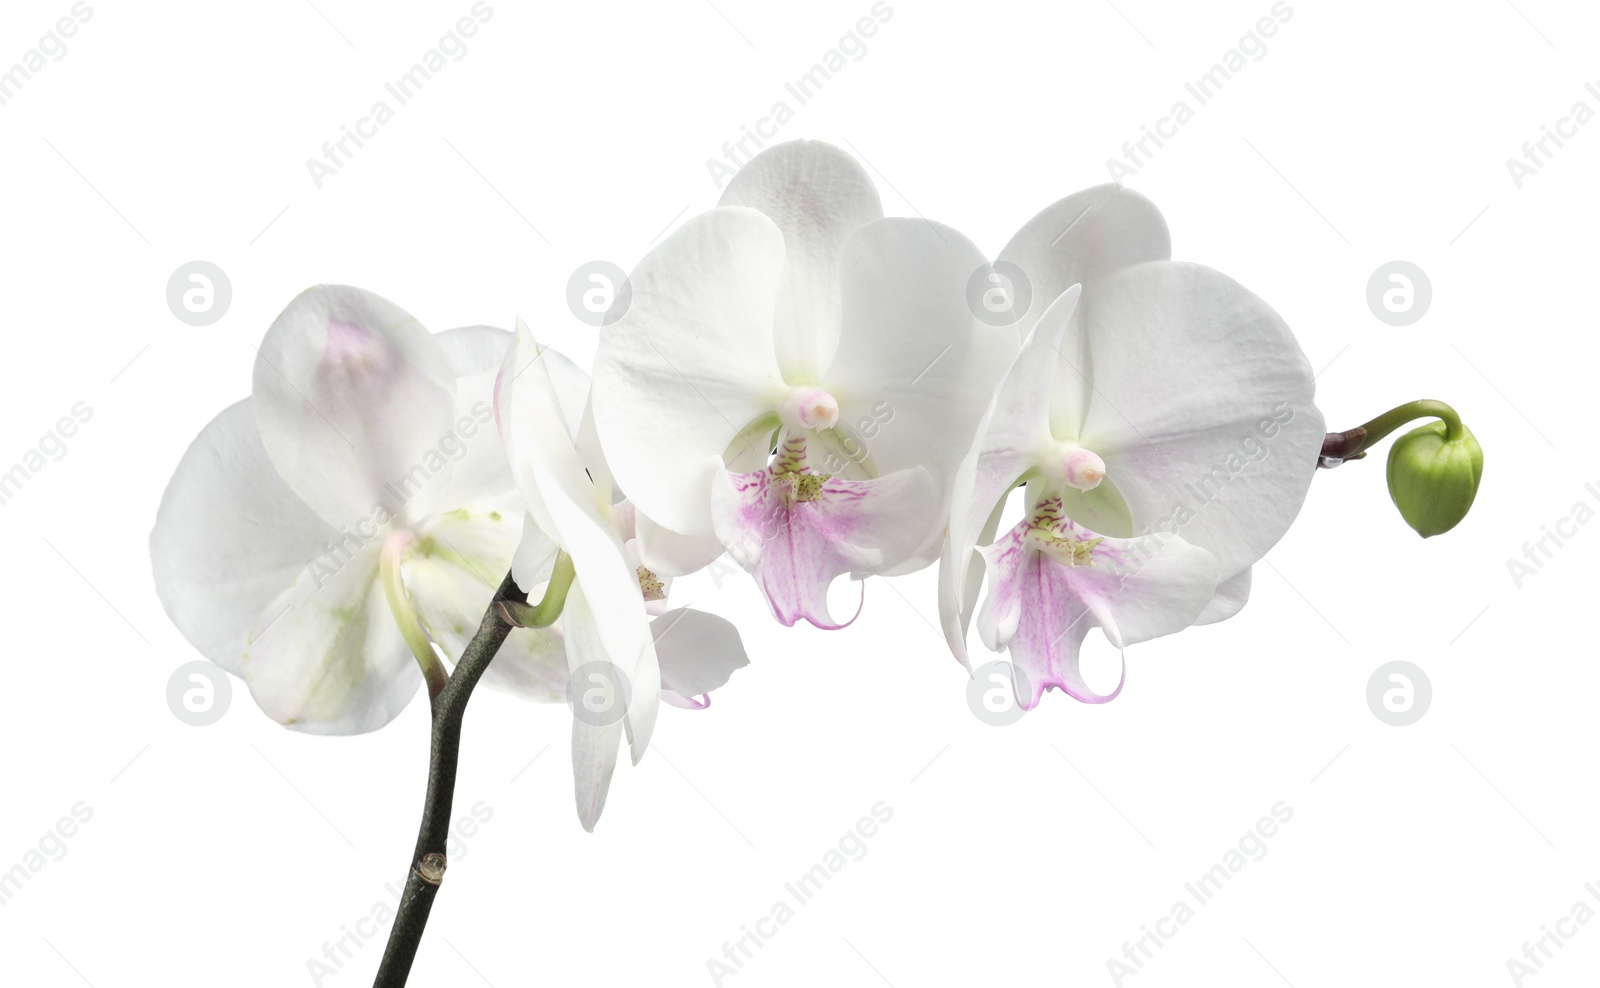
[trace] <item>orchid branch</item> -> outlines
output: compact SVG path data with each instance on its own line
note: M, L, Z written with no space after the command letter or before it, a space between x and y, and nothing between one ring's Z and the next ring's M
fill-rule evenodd
M429 777L421 825L411 868L373 988L404 988L447 866L446 852L458 763L461 732L466 706L475 687L514 627L503 615L503 608L527 608L527 596L508 573L487 609L476 634L464 650L452 674L434 701ZM534 610L547 627L561 613L573 575L571 559L561 552L544 599Z

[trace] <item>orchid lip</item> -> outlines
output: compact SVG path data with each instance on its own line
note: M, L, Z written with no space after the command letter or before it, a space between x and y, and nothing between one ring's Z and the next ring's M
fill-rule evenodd
M667 599L664 581L644 565L640 565L635 568L644 601L649 602L663 601Z

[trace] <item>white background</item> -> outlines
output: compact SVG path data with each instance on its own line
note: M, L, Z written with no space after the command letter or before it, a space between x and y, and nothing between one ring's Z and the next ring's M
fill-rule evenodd
M1123 697L1092 708L1055 693L1018 725L997 730L976 720L936 625L932 573L868 585L865 615L845 632L778 628L746 578L681 580L674 598L735 618L754 659L702 714L668 710L644 764L620 770L596 835L583 833L572 809L567 712L481 692L469 715L457 807L483 802L494 814L453 862L415 971L414 985L713 984L707 965L880 800L894 819L726 985L1114 984L1106 966L1280 800L1294 819L1126 985L1512 985L1506 963L1600 881L1600 804L1593 797L1597 525L1586 527L1518 589L1506 563L1593 494L1594 276L1600 121L1588 125L1519 191L1504 164L1600 80L1593 6L1544 0L1411 4L1292 0L1293 18L1129 183L1169 218L1175 256L1223 269L1284 314L1312 360L1330 427L1348 428L1401 401L1432 396L1455 403L1488 452L1479 505L1456 531L1423 543L1388 503L1380 456L1318 477L1299 522L1256 572L1254 599L1238 618L1133 649ZM233 707L215 727L185 727L164 702L168 676L197 655L165 618L152 589L146 542L162 489L191 437L249 388L254 344L293 295L316 282L357 284L390 297L436 329L526 317L547 340L586 362L595 337L565 309L567 275L596 256L630 267L657 238L719 194L705 167L871 8L869 0L526 5L494 0L490 23L337 175L316 189L305 166L470 9L471 1L93 4L93 19L1 111L0 276L6 313L0 463L9 468L80 400L95 417L0 513L5 553L0 871L16 863L80 800L94 816L0 913L0 980L17 985L313 985L307 966L404 876L421 801L428 723L421 699L383 732L355 739L304 738L270 723L236 681ZM1108 178L1106 163L1270 11L1271 2L893 3L893 17L781 132L852 148L877 176L887 212L944 220L992 253L1045 204ZM189 328L168 312L163 289L177 265L199 258L232 277L233 306L215 326ZM1433 682L1432 709L1413 727L1387 727L1366 706L1367 678L1394 658L1418 663ZM1429 273L1434 303L1415 326L1384 326L1365 305L1368 275L1398 257ZM0 11L0 68L69 13L70 0L11 0ZM1591 985L1600 969L1600 922L1589 923L1526 984ZM370 984L383 932L323 985Z

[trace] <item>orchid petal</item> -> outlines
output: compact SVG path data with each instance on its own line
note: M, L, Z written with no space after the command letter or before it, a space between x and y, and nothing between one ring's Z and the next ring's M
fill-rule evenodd
M951 537L960 536L970 544L1000 502L1034 464L1039 454L1053 442L1049 421L1049 406L1060 344L1078 302L1078 287L1073 286L1051 305L1049 311L1030 332L999 388L978 432L978 436L961 465L962 482L956 484L952 500Z
M883 217L880 199L869 175L849 154L824 142L799 140L776 145L758 154L737 173L724 192L718 205L754 207L767 215L781 230L786 248L786 265L777 291L774 343L778 365L791 383L816 383L830 363L840 339L840 256L846 240L856 228Z
M956 230L923 220L885 219L863 226L851 236L841 257L844 333L823 385L839 404L839 424L834 431L848 437L878 477L919 465L928 471L936 490L946 499L999 382L1018 352L1015 334L983 324L972 312L966 299L967 280L987 263L979 250ZM943 502L936 517L924 518L925 536L906 571L936 559L949 505ZM835 469L825 457L821 465Z
M632 763L637 766L646 754L659 713L659 702L661 690L661 670L652 642L647 644L643 655L635 659L629 683L629 702L623 721L629 745ZM643 614L647 622L653 616L647 606Z
M264 610L305 571L308 563L327 552L340 535L287 486L269 459L260 438L249 398L229 407L206 425L184 454L164 494L149 542L157 594L175 625L200 653L230 672L239 673L248 630Z
M514 554L511 573L518 587L525 589L532 595L536 589L548 581L554 565L558 546L548 538L530 512L524 512L523 535Z
M565 703L569 675L563 630L560 622L548 628L513 629L494 660L481 679L484 686L533 702L554 704Z
M1170 531L1215 554L1224 581L1250 566L1279 540L1297 515L1311 483L1325 431L1323 416L1314 404L1314 380L1310 365L1284 321L1263 301L1221 273L1192 263L1160 262L1120 270L1096 284L1085 326L1095 385L1081 429L1081 443L1105 459L1107 481L1126 504L1134 531Z
M966 640L969 627L968 618L983 576L983 566L980 558L969 551L963 554L948 537L941 552L937 603L941 627L952 654L963 667L971 669Z
M771 412L784 389L773 348L774 299L785 270L783 234L765 214L743 207L721 207L692 218L643 259L631 277L632 299L626 316L602 330L594 371L592 402L596 428L617 481L645 514L675 532L704 535L712 529L707 498L715 458L722 456L747 424Z
M1022 347L1002 381L977 431L977 438L958 469L953 486L949 524L940 571L940 614L947 641L959 662L967 665L966 631L983 573L983 563L972 554L978 545L992 537L999 510L1011 490L1033 466L1037 453L1052 441L1049 423L1050 400L1061 341L1073 314L1079 295L1078 286L1072 286L1050 305L1048 311L1026 335Z
M588 414L590 379L589 374L567 356L553 349L547 349L544 358L545 368L548 373L563 420L568 426L568 432L574 442L582 448L582 435Z
M1023 337L1042 316L1049 304L1074 284L1084 285L1089 299L1093 301L1092 283L1122 268L1150 261L1171 259L1171 241L1166 222L1152 202L1139 193L1112 182L1077 192L1045 208L1021 229L1000 253L998 260L1018 265L1028 279L1032 302L1016 326Z
M1195 625L1205 625L1218 623L1235 615L1243 608L1248 601L1252 584L1252 569L1248 568L1220 583L1212 600L1195 620Z
M1014 335L985 325L969 309L964 292L967 278L986 263L980 251L956 230L923 220L884 219L860 228L850 239L841 258L845 333L822 385L839 404L839 431L854 435L882 475L913 466L925 466L939 486L947 485L966 453L997 386L1019 350Z
M652 622L652 632L660 661L662 689L684 697L705 695L726 684L735 671L748 665L749 660L737 627L725 619L708 613L687 608L679 608L667 612Z
M687 536L672 531L656 523L646 515L640 514L636 516L637 539L642 563L660 576L684 576L699 571L719 558L724 552L721 542L714 533L697 536Z
M619 744L624 731L623 717L605 718L603 723L596 723L590 718L575 716L573 722L572 751L576 805L580 821L586 831L592 832L603 810L618 757ZM615 666L611 649L604 633L604 620L591 609L580 583L570 588L563 613L568 669L572 674L587 666ZM613 676L606 676L606 688L613 691L617 683L629 681ZM613 694L607 697L609 703L623 702Z
M305 573L264 611L250 632L240 670L260 708L280 724L308 733L338 735L366 733L381 728L401 712L423 682L416 659L406 645L377 578L381 544L365 546L331 572L319 568Z
M478 629L478 625L510 565L521 533L520 516L507 516L498 511L461 509L429 519L416 530L402 566L404 581L424 629L452 663L458 660Z
M661 695L663 702L682 709L695 710L703 710L709 708L711 700L709 695L693 696L686 696L664 688Z
M495 425L495 388L501 366L515 341L515 333L493 327L477 326L443 332L435 336L457 372L457 416L451 437L442 438L438 447L455 465L435 500L435 516L420 527L430 532L435 519L458 522L487 515L515 519L524 516L526 508ZM548 349L543 356L565 421L578 423L587 402L588 375L566 356ZM482 546L483 553L467 552L466 559L489 583L490 596L497 587L511 558L497 542L499 537ZM548 556L555 548L541 538L549 548ZM452 656L460 652L447 649Z
M406 520L425 517L439 485L430 482L449 466L435 446L453 426L456 387L452 364L432 334L393 303L363 290L322 285L296 297L269 329L258 352L254 373L253 405L264 446L286 483L326 520L337 526L369 516L375 503L386 498L386 486L414 484L427 489L403 507Z
M620 721L600 726L590 725L574 718L572 730L572 754L574 769L574 789L580 823L586 831L592 833L605 806L612 777L616 768L623 729Z
M986 571L982 557L976 552L977 546L991 543L997 530L1004 503L1003 495L982 530L975 535L956 535L953 521L944 543L939 563L938 605L941 627L954 656L963 666L971 669L966 643L967 635ZM958 473L957 485L966 485Z
M1033 300L1016 325L1023 335L1042 317L1048 305L1074 284L1082 285L1086 298L1073 313L1068 332L1060 343L1061 370L1050 402L1058 439L1075 440L1093 387L1090 379L1093 369L1083 322L1095 300L1097 281L1131 265L1171 258L1169 228L1154 204L1138 193L1117 184L1107 184L1080 191L1045 208L1013 237L996 262L1020 267Z
M514 340L514 334L504 329L483 324L437 332L434 337L458 378L488 371L497 371Z
M497 510L514 517L522 512L521 502L493 421L493 390L499 367L515 338L510 332L490 326L474 326L442 332L434 336L456 373L454 415L450 432L437 438L436 449L452 462L452 469L438 482L440 489L430 499L436 510L447 511L468 507Z
M458 661L475 634L514 556L527 545L531 554L543 549L542 563L523 585L538 590L550 577L555 547L536 530L532 539L519 542L524 525L498 511L461 509L431 519L418 530L419 541L407 555L403 569L406 587L424 629L452 664ZM568 673L560 628L513 630L484 674L483 685L536 702L563 702Z
M508 355L497 387L499 424L514 474L536 525L572 558L578 585L598 624L597 634L609 659L630 681L631 695L626 718L635 764L646 752L658 709L659 673L638 578L616 529L610 524L610 489L602 490L592 482L572 441L544 355L549 351L538 344L525 326L519 325L516 345ZM572 657L570 623L566 632Z
M479 325L435 333L435 338L451 363L458 378L470 378L488 372L491 383L496 379L507 354L515 342L515 333L501 328ZM574 439L588 399L589 375L566 355L551 348L545 357L563 416L570 426ZM494 404L492 383L487 392L491 415ZM485 392L478 387L473 394L474 402Z

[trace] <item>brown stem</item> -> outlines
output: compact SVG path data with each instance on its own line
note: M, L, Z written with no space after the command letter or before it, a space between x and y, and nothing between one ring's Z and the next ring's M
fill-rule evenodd
M526 603L527 597L508 573L481 621L479 630L463 652L454 671L433 704L430 770L420 831L406 884L374 988L404 988L447 865L446 853L464 715L471 693L513 628L501 618L498 605L503 602Z

